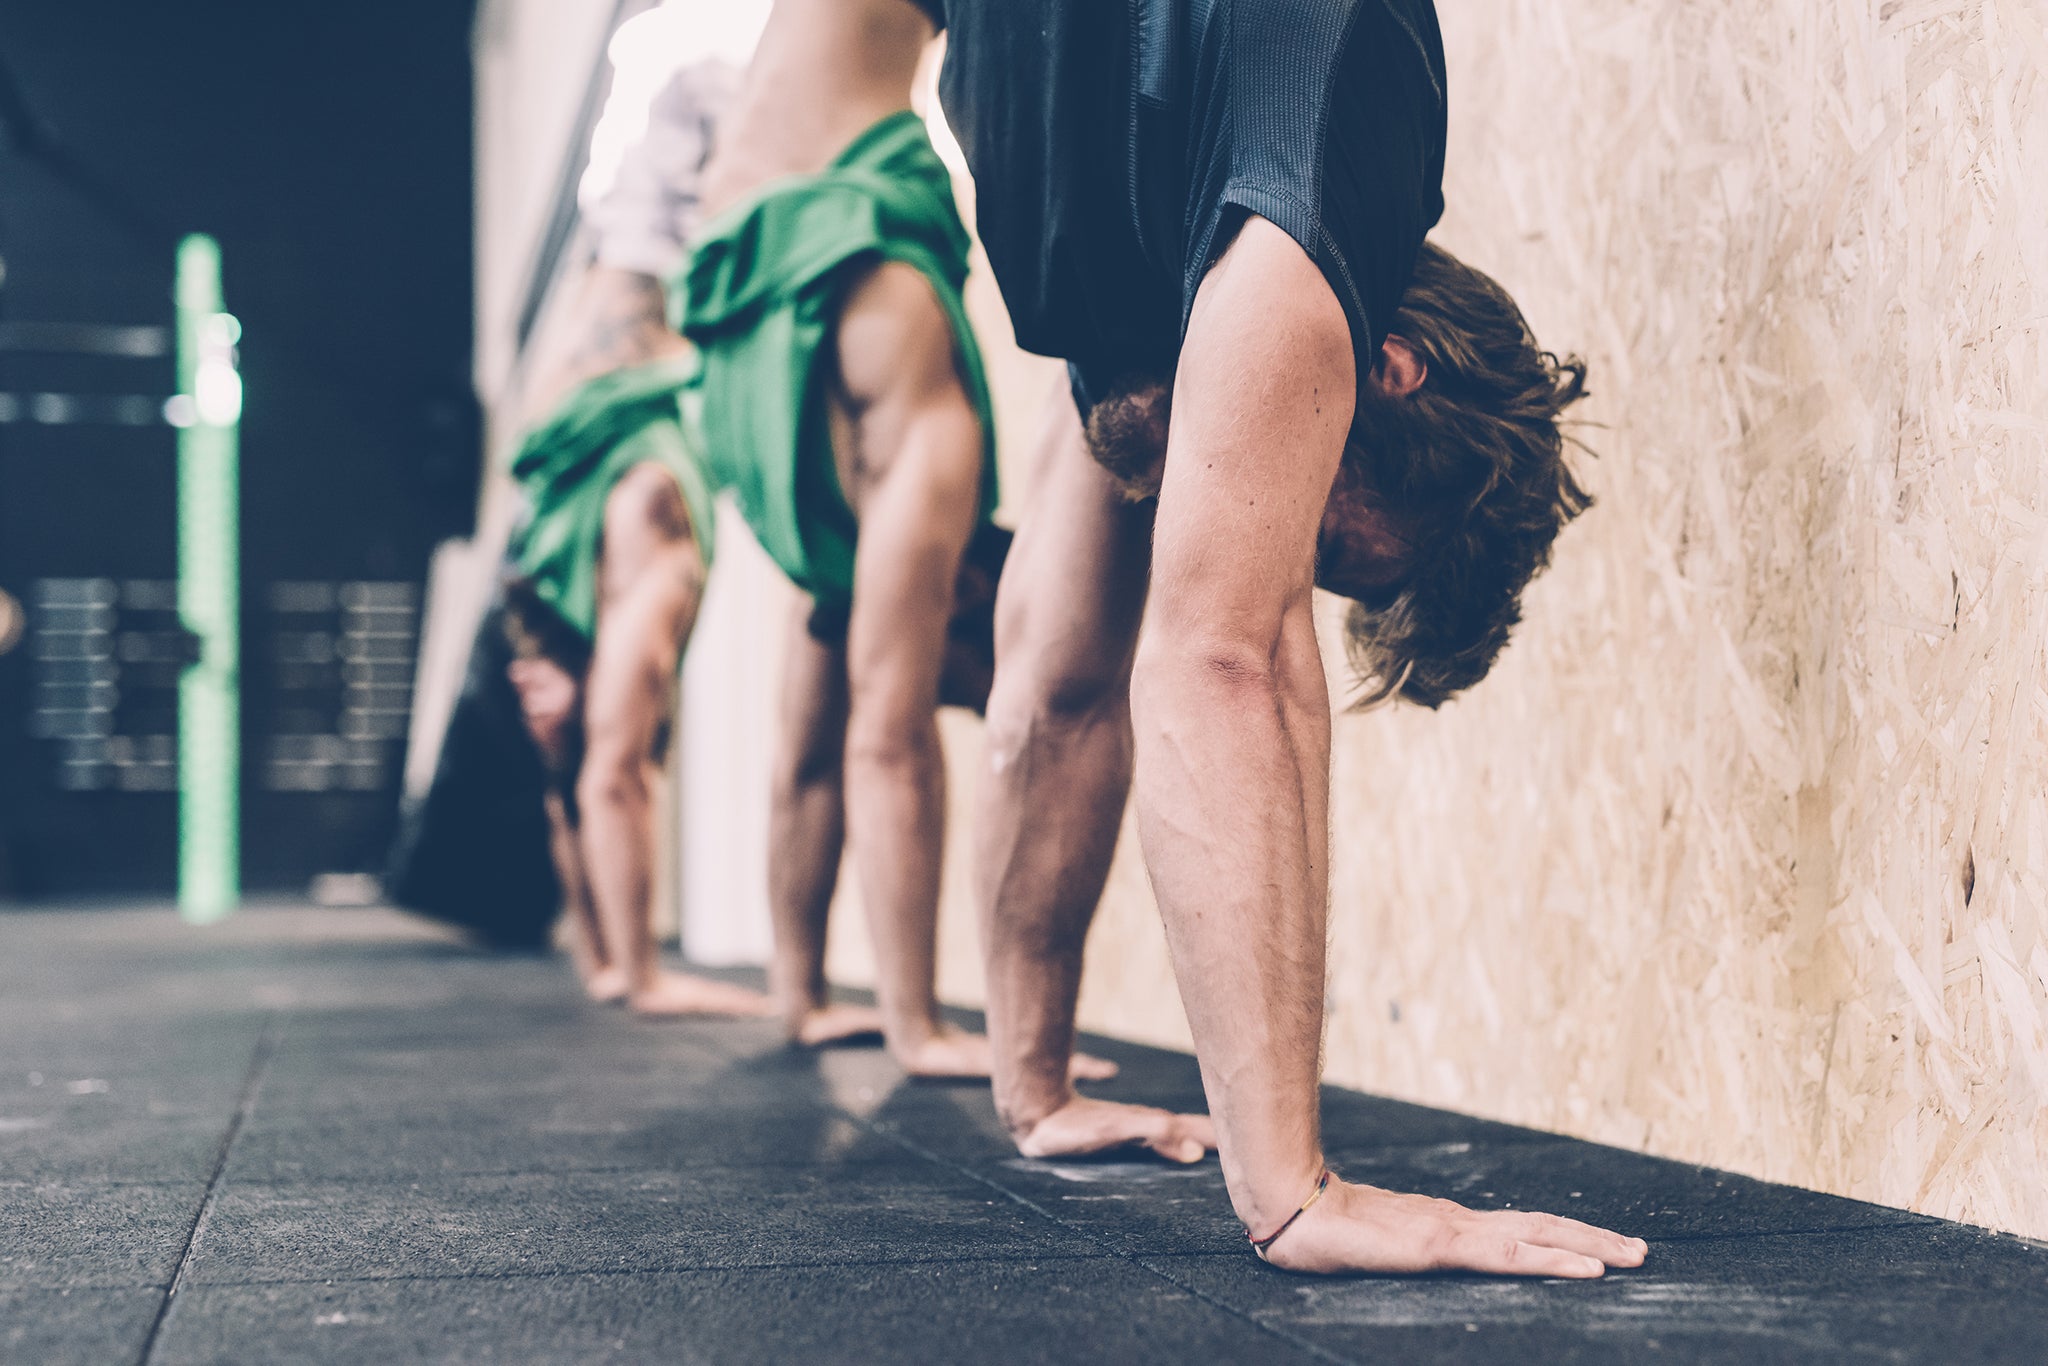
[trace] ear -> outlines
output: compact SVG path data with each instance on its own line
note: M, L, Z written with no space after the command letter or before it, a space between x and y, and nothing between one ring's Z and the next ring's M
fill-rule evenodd
M1371 382L1381 393L1389 397L1405 397L1421 387L1427 376L1426 364L1405 338L1391 334L1383 341L1380 363L1371 376Z

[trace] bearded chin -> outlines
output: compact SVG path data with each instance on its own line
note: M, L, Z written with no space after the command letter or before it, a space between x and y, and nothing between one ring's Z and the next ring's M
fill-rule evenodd
M1170 382L1154 377L1139 377L1117 384L1087 415L1086 436L1093 458L1135 502L1156 497L1161 485L1166 454L1171 403Z

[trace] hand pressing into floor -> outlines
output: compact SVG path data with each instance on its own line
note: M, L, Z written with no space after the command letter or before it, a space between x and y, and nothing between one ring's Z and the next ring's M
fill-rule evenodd
M598 966L587 966L578 962L579 979L587 996L594 1002L601 1004L624 1003L630 993L628 975L623 969Z
M634 1013L650 1017L671 1017L705 1015L752 1018L774 1014L772 1003L761 993L720 981L664 970L656 970L644 984L625 993L626 1004Z
M851 1044L880 1042L884 1033L883 1015L877 1007L838 1003L820 1005L805 1005L794 1010L785 1009L782 1013L786 1039L791 1045L806 1048L821 1048Z
M1460 1271L1509 1276L1595 1279L1610 1269L1641 1266L1648 1248L1645 1242L1564 1217L1531 1212L1486 1212L1470 1210L1451 1201L1345 1183L1332 1177L1323 1193L1266 1246L1262 1256L1269 1264L1290 1271L1314 1274L1372 1273L1395 1274Z
M891 1040L890 1047L900 1066L912 1077L934 1080L960 1080L990 1077L992 1069L992 1053L986 1036L941 1024L933 1032L911 1041ZM1114 1062L1078 1051L1072 1056L1068 1071L1072 1080L1106 1080L1114 1077L1120 1068Z
M1217 1144L1210 1117L1199 1114L1181 1114L1158 1108L1074 1097L1017 1136L1018 1150L1030 1158L1093 1155L1124 1149L1141 1149L1173 1163L1191 1164L1201 1161Z

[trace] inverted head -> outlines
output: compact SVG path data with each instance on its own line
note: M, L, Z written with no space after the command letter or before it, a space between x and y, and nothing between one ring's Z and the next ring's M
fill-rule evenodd
M1347 652L1362 682L1362 705L1397 696L1432 708L1486 677L1520 617L1520 593L1548 562L1558 531L1592 503L1566 463L1562 414L1585 394L1585 363L1540 349L1516 303L1496 281L1426 242L1393 324L1379 367L1361 383L1356 415L1325 524L1325 536L1344 540L1343 522L1352 517L1400 546L1398 569L1379 584L1327 584L1355 599L1346 624ZM1383 513L1383 524L1358 513Z

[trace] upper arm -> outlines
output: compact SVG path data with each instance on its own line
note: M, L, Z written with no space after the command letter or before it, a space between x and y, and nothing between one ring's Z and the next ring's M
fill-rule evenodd
M1313 261L1280 229L1254 216L1200 286L1177 371L1169 443L1156 526L1148 643L1199 651L1223 666L1270 667L1288 613L1307 610L1313 584L1317 535L1356 403L1351 339L1345 315Z

